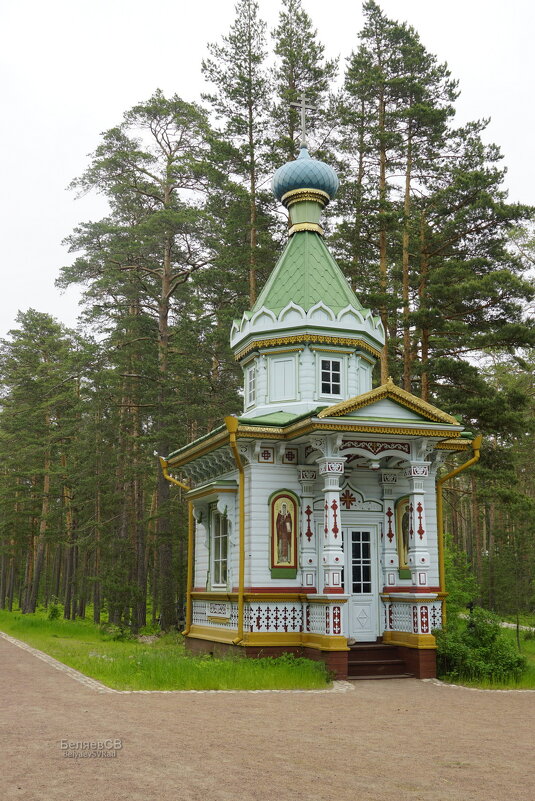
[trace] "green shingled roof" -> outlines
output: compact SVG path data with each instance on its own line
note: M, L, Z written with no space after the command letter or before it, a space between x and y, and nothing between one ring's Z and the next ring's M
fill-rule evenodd
M349 305L360 312L363 308L327 248L321 236L315 232L300 231L291 236L277 264L252 309L253 314L264 306L277 315L292 301L307 312L317 303L321 301L336 314Z

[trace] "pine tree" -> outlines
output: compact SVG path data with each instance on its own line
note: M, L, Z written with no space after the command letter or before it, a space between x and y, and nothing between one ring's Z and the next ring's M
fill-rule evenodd
M1 342L0 363L3 387L2 410L0 418L1 443L5 465L12 480L5 482L2 502L9 510L8 520L12 521L4 531L11 546L11 554L21 532L25 532L26 544L19 549L25 553L26 566L21 595L23 613L34 612L40 596L48 548L51 543L58 543L64 535L65 514L60 513L66 502L65 469L75 434L78 403L77 380L77 366L73 354L75 350L75 337L49 316L30 309L17 315L18 328L9 332L9 338Z
M175 96L167 100L159 90L145 103L141 103L125 114L123 124L105 133L88 169L73 186L104 193L111 205L111 216L99 222L81 225L68 240L71 250L83 251L70 268L63 269L60 286L75 282L88 283L87 301L92 304L91 316L102 318L115 339L117 369L120 375L121 435L128 454L121 471L125 501L119 535L125 543L131 539L138 555L136 572L140 598L138 620L142 616L145 580L145 533L141 529L145 508L135 466L144 464L144 453L138 449L146 422L150 418L150 433L158 454L166 454L171 450L175 392L169 370L174 314L173 299L195 271L208 263L203 243L203 212L200 204L191 203L191 194L205 192L214 173L210 155L212 135L203 111ZM176 618L172 538L168 519L169 485L157 470L157 529L159 544L160 610L163 627L169 627ZM145 342L154 344L154 358L147 359ZM151 409L143 421L141 408Z
M324 47L318 39L317 31L313 29L311 18L302 7L301 0L283 0L278 25L272 33L276 62L273 71L275 102L271 115L274 133L271 145L273 166L278 167L281 163L294 159L298 154L300 139L300 112L290 105L299 101L301 93L305 93L307 101L318 109L307 121L307 136L318 141L319 148L324 149L328 135L325 124L329 121L329 104L328 93L337 73L337 60L325 60Z
M235 7L235 19L227 36L221 37L221 44L213 43L208 45L209 57L202 62L202 72L206 80L215 87L215 92L203 94L203 98L211 104L216 114L223 122L223 134L237 148L233 171L246 185L248 192L249 218L248 224L249 236L248 270L249 282L249 300L251 307L256 299L257 289L258 214L261 201L259 190L265 176L265 147L269 90L268 78L265 65L266 53L266 23L260 19L257 0L239 0Z

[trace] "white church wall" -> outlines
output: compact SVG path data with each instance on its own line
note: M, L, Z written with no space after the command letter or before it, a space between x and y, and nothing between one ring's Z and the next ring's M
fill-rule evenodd
M247 493L246 524L247 534L246 539L247 573L246 586L301 586L298 579L271 579L270 528L270 515L269 498L275 491L289 489L299 497L300 491L296 468L292 465L251 463L248 467L248 478L255 490ZM273 458L278 459L275 446L269 445L273 450ZM300 525L297 519L296 526Z

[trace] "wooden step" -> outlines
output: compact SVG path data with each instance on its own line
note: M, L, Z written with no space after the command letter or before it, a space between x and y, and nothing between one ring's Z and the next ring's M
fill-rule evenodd
M401 657L397 646L380 642L369 642L352 645L348 654L348 679L393 678L405 678L412 677L403 658Z
M393 659L389 660L369 660L348 664L348 675L352 676L369 675L385 676L388 675L398 675L407 672L404 660L398 659Z

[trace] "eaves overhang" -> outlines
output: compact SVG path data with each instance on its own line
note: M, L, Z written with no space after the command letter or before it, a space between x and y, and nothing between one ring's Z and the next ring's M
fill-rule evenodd
M395 421L389 422L384 420L359 422L356 418L350 421L346 419L309 416L305 415L285 425L272 426L268 425L257 425L239 420L236 435L237 439L285 440L290 441L319 431L337 433L350 432L354 433L399 436L426 437L438 440L436 447L448 450L465 450L470 447L470 441L460 438L464 427L460 425L448 425L424 421ZM229 433L225 426L221 426L203 437L172 453L166 460L170 468L176 469L191 463L205 455L229 444Z
M308 326L297 333L295 328L280 329L277 331L253 332L244 338L240 348L235 355L235 360L240 361L250 353L262 349L281 347L289 345L301 344L305 345L316 344L349 347L353 349L361 349L369 353L376 358L380 358L382 344L366 333L362 332L359 336L355 336L355 331L334 330L327 326ZM325 333L328 329L333 333Z
M190 462L212 451L229 443L229 433L226 426L222 425L185 446L171 453L166 459L168 467L177 468Z

